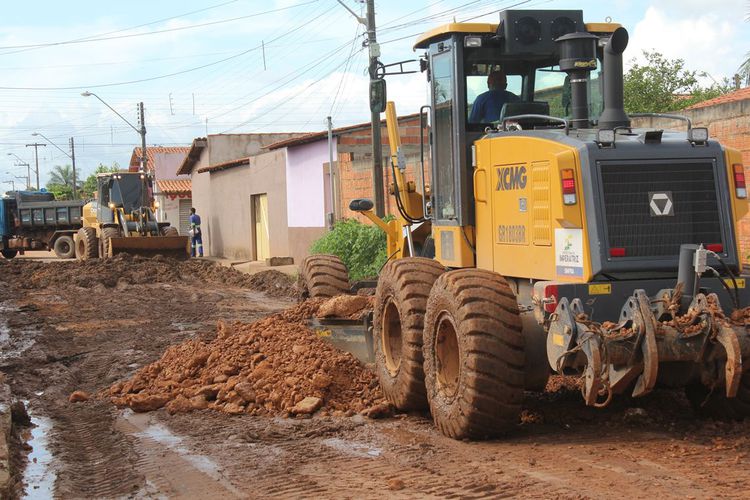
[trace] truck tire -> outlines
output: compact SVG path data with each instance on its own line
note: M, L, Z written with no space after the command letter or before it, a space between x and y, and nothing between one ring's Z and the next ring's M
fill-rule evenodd
M167 227L162 227L160 230L161 235L170 237L173 236L179 236L179 232L178 232L177 228L170 226L165 226Z
M447 272L437 280L431 291L425 315L424 356L425 380L429 405L435 424L443 434L455 439L483 439L503 434L518 424L524 390L524 370L525 358L522 325L516 297L503 277L494 272L478 269L461 269Z
M727 398L724 391L724 387L717 387L713 392L707 387L699 383L687 386L685 390L686 395L694 410L699 416L721 420L742 420L750 416L750 372L745 371L741 377L737 395L733 398Z
M78 230L76 240L77 240L75 249L76 251L76 258L80 260L96 259L98 255L96 231L93 227L84 227Z
M53 247L53 249L57 257L61 259L71 259L75 257L75 245L72 237L68 235L62 235L55 240Z
M99 257L103 259L112 257L110 246L110 242L111 238L116 238L120 237L120 231L118 228L110 227L104 227L101 231L99 254Z
M387 263L380 275L376 291L373 324L373 342L376 370L383 392L387 400L399 410L422 410L427 408L427 400L424 381L422 345L424 318L428 297L433 284L446 269L437 261L420 257L407 257Z
M332 255L312 255L305 258L300 267L300 277L302 281L303 297L316 298L328 298L348 293L350 289L348 271L346 266L339 257Z
M18 254L18 250L4 249L0 251L0 252L5 259L13 259Z

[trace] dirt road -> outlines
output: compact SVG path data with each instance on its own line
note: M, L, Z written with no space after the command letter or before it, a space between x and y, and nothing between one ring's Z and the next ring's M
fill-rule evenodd
M164 410L141 414L115 408L105 397L71 404L67 397L78 389L94 395L160 357L167 347L194 337L213 338L217 319L251 322L292 305L279 283L250 283L240 277L186 264L178 266L166 262L126 261L108 265L22 261L0 261L0 367L17 398L27 401L34 426L21 433L33 449L17 456L17 495L33 498L129 497L134 498L284 497L393 498L435 497L490 498L509 496L571 498L644 497L747 497L750 485L749 424L695 420L683 395L675 391L659 391L633 404L642 410L629 409L625 401L603 411L584 408L579 395L562 385L542 395L528 395L518 433L503 440L481 443L456 442L439 435L425 415L402 415L383 420L354 417L317 416L309 419L225 414L207 410L171 416Z

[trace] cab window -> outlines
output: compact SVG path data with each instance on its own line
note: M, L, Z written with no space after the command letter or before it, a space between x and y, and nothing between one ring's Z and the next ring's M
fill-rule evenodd
M548 102L550 110L549 115L568 119L571 115L571 95L568 75L560 70L557 66L539 68L535 70L534 91L534 101ZM600 69L590 72L589 85L589 116L591 120L597 120L602 111L603 105L601 86Z

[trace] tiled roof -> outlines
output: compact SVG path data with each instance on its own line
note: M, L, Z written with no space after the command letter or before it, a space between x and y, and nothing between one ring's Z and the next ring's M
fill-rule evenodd
M273 150L291 146L297 146L317 141L326 138L328 133L327 131L315 132L298 137L281 141L269 145L264 149ZM332 133L334 136L349 132L355 131L361 129L366 129L371 126L371 122L369 122L333 129ZM399 116L397 120L401 121L419 117L419 113L412 114ZM381 122L381 126L385 125L385 121L384 118Z
M185 158L175 173L178 175L189 175L195 163L199 161L202 150L207 146L207 138L203 137L200 137L193 140L192 144L189 148Z
M182 147L147 146L146 150L147 152L147 166L149 169L153 167L155 160L154 155L158 153L163 154L180 154L187 155L191 148L186 146ZM131 155L130 164L131 167L140 167L141 147L135 147Z
M221 163L198 169L197 173L213 172L227 169L240 166L247 165L250 163L250 157L240 158L231 160Z
M697 109L717 105L746 100L750 99L750 87L746 87L724 95L708 100L700 102L685 109Z
M184 179L168 180L156 180L159 191L163 193L180 194L191 193L192 189L191 180Z

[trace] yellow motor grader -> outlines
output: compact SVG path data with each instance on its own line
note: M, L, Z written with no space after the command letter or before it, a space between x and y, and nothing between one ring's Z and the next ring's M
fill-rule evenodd
M750 375L746 369L750 346L746 319L750 296L742 270L738 228L749 209L741 153L710 138L707 129L695 127L684 117L685 130L677 131L633 127L623 105L623 54L628 42L627 30L614 23L584 23L581 10L508 11L502 12L499 24L454 23L432 30L418 39L415 48L424 50L430 88L430 191L404 179L406 167L398 136L395 110L391 102L386 108L398 218L386 224L373 214L370 200L354 200L349 208L370 218L387 233L389 261L378 276L372 333L378 377L387 399L400 410L429 408L438 428L450 437L479 439L505 433L517 424L524 390L543 390L550 372L580 376L584 404L603 408L618 394L646 395L658 385L683 387L697 411L728 419L750 416ZM313 256L304 261L301 271L311 297L345 293L349 285L344 264L334 256ZM511 98L489 119L476 120L472 108L477 105L490 75L503 72Z
M157 222L152 194L152 180L148 174L139 172L98 173L96 199L83 207L82 227L75 235L76 258L83 260L97 258L109 258L121 253L150 256L158 254L178 258L189 258L189 242L187 236L180 236L176 228L172 227L169 222Z

